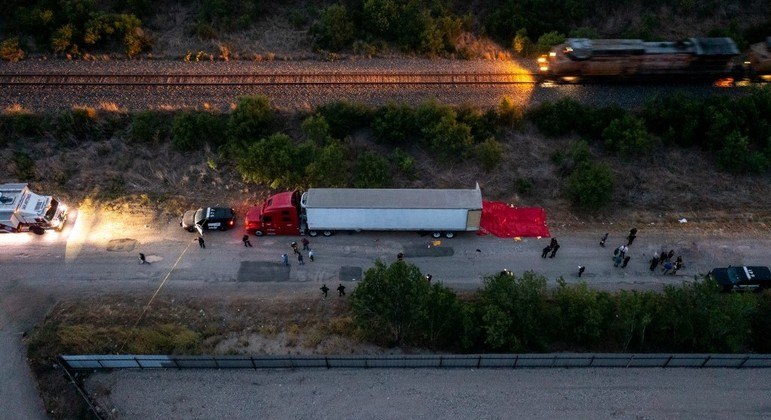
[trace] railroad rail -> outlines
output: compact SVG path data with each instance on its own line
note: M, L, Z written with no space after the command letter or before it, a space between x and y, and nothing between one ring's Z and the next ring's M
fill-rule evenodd
M409 73L405 72L383 73L330 73L283 73L261 74L122 74L94 74L82 73L76 74L0 73L0 86L24 85L35 86L66 86L70 85L85 86L227 86L270 85L472 85L531 84L535 83L534 73Z

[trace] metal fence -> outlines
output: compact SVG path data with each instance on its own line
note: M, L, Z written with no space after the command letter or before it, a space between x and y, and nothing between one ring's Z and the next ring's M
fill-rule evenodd
M552 368L771 368L771 354L629 354L554 353L550 354L496 354L448 355L311 356L180 356L164 355L62 355L59 360L66 368L76 370L131 369L243 369L352 368L465 368L485 369Z

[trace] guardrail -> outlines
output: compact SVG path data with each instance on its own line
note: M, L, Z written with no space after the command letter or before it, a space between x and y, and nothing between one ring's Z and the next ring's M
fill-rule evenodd
M364 356L186 356L160 355L62 355L59 360L69 369L78 370L134 369L286 369L309 368L463 368L486 369L553 368L771 368L771 354L630 354L553 353L549 354L485 354L463 355L398 355Z

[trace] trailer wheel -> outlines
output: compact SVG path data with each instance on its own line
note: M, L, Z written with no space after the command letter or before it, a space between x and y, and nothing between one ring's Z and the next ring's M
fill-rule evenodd
M264 235L264 233L260 230L256 230L254 233L255 236L259 237Z
M455 235L455 233L453 232L445 232L445 237L449 239L454 237Z
M441 232L432 232L432 237L435 238L440 238L442 236Z
M312 237L316 237L318 234L318 232L314 230L310 230L312 231L308 231L308 235Z
M42 228L38 226L32 226L31 228L30 226L30 231L37 235L43 235L45 232L46 231Z
M327 230L322 232L323 236L328 237L332 236L333 232L334 231Z

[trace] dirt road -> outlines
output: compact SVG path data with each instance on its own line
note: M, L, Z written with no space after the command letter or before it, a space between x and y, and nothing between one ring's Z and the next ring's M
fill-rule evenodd
M577 267L584 264L587 268L581 280L598 289L660 289L667 284L678 284L715 266L745 264L768 265L771 260L771 236L745 237L710 235L685 223L676 230L659 231L655 226L639 226L638 238L630 248L631 261L625 269L613 267L611 256L614 247L624 242L628 227L609 227L610 237L604 249L598 244L602 231L565 231L553 226L552 231L562 245L555 258L540 259L540 251L549 239L524 238L517 240L465 234L435 243L431 237L408 233L360 233L310 238L316 261L299 265L289 246L297 237L275 237L253 238L254 248L245 248L241 241L242 231L238 226L231 231L206 233L206 249L199 248L194 235L181 229L176 219L144 215L129 215L105 211L81 211L61 234L31 235L1 235L0 276L0 338L2 377L0 407L27 411L22 417L38 418L42 413L39 404L27 399L35 385L24 365L20 334L41 319L58 298L85 295L98 299L100 295L118 292L133 293L146 298L157 291L162 294L193 293L201 295L227 293L262 296L316 293L320 283L346 282L350 290L375 260L394 261L398 252L404 252L406 260L445 284L460 290L470 290L479 287L484 276L506 268L516 273L531 270L546 276L553 286L560 275L570 282L578 282ZM672 249L684 258L685 266L676 276L666 276L648 270L648 261L653 252L663 249ZM285 267L279 259L284 252L290 255L290 267ZM138 252L145 253L150 264L139 265Z

